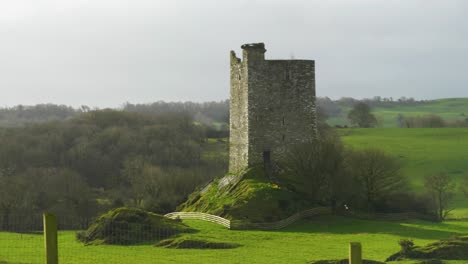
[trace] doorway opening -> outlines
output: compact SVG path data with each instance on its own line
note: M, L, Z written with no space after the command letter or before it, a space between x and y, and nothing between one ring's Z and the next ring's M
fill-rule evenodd
M271 162L271 153L268 149L267 151L263 151L263 162L265 167L268 168L270 166Z

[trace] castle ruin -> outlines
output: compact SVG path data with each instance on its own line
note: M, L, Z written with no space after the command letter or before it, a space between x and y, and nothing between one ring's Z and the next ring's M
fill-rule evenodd
M265 60L265 47L263 43L241 45L243 54L242 59L236 57L235 51L231 51L230 58L230 149L229 172L237 172L257 164L269 164L273 161L278 160L288 147L298 143L311 142L317 135L315 97L315 62L311 60Z

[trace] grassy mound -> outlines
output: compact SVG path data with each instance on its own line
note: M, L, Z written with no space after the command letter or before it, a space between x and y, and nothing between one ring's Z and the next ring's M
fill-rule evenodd
M441 260L435 259L431 259L429 260L422 260L415 263L416 264L443 264L446 263Z
M236 248L240 246L239 244L222 242L209 241L198 239L191 239L180 237L182 238L168 239L164 240L155 245L161 247L169 248L184 249L227 249Z
M270 182L261 167L255 167L249 169L240 175L236 175L233 177L241 177L240 181L227 184L225 186L218 181L214 181L208 189L203 192L196 192L192 194L186 202L179 206L178 210L183 211L203 212L220 216L232 220L241 220L251 222L271 222L284 219L301 210L308 209L313 206L301 195L285 187Z
M342 260L322 260L314 262L309 263L311 264L348 264L349 262L349 260L348 259L344 259ZM362 263L365 264L386 264L383 262L375 261L371 260L363 260Z
M194 231L186 225L175 220L169 219L163 216L148 212L140 209L124 207L112 210L101 216L85 231L77 233L77 239L86 244L111 244L126 245L161 240L175 235L180 233Z
M436 259L430 261L441 260L468 260L468 236L463 236L461 237L457 237L428 244L428 245L420 247L421 246L413 246L404 250L403 249L399 252L389 257L386 261L391 261L407 259Z

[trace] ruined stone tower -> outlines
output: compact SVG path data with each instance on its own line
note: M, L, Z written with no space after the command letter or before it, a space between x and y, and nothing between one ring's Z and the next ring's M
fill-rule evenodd
M279 159L288 147L294 144L312 141L317 135L315 99L315 64L313 60L265 60L265 47L263 43L241 45L243 52L242 60L236 57L235 51L231 51L230 60L231 71L230 106L230 155L229 168L230 172L236 172L256 164L266 164Z

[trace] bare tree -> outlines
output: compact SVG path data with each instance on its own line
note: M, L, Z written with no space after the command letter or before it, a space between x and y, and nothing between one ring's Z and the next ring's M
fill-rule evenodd
M434 207L435 212L439 221L444 220L452 210L450 207L450 204L454 196L455 184L450 176L446 173L439 173L437 174L429 175L425 177L425 186L431 195L433 201Z
M147 185L148 183L146 178L147 174L143 174L145 167L149 166L148 162L142 157L138 156L126 160L124 163L123 175L126 181L129 185L130 194L135 206L141 208L144 198L145 198Z
M340 194L345 180L343 180L343 147L339 138L327 135L324 135L321 139L311 143L297 145L291 148L285 158L281 165L284 170L286 177L292 180L297 190L307 195L310 200L316 202L320 200L329 200L334 205Z
M348 169L360 188L369 211L373 211L377 201L385 198L391 195L402 191L406 185L406 180L401 171L401 165L395 158L378 149L364 149L366 150L354 151L350 151L346 156Z

